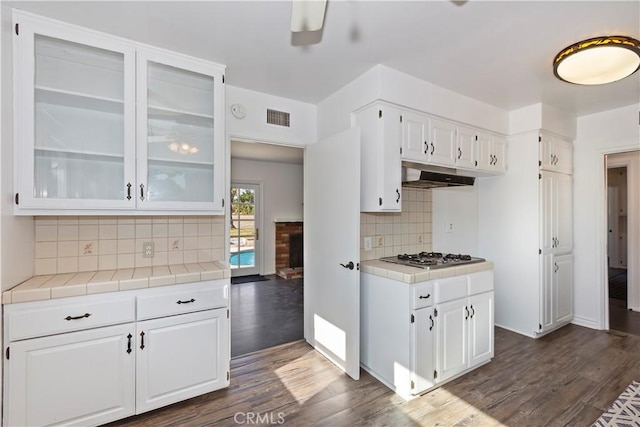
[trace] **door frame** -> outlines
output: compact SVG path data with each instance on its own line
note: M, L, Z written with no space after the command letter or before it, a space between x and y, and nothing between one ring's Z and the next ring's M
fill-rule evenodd
M228 194L230 194L230 190L235 184L239 186L246 185L246 186L257 187L257 193L254 201L256 208L254 215L254 224L258 231L258 238L254 245L255 261L254 271L245 275L258 274L262 275L264 272L264 263L262 260L264 252L263 239L260 235L263 231L264 204L263 187L263 181L236 180L230 182ZM226 224L229 230L229 237L226 241L227 249L230 253L224 258L228 261L231 254L229 244L231 236L230 225ZM245 274L236 274L244 270L242 269L232 269L231 272L232 277L241 276ZM229 200L229 216L232 221L233 219L231 216L231 200Z
M610 326L609 317L610 316L609 309L608 295L609 291L608 280L608 234L607 170L608 166L626 166L629 172L629 162L625 163L623 161L607 163L607 156L627 153L640 152L637 146L628 146L613 149L603 150L599 151L599 158L601 166L598 171L599 175L599 195L596 202L599 206L596 212L600 212L600 217L596 224L599 226L598 238L598 244L595 249L599 263L599 281L598 288L600 288L598 305L599 311L598 328L602 330L609 330ZM639 266L628 263L628 275L631 268L640 268ZM631 229L628 223L627 232L630 236L633 234ZM628 247L631 246L631 241L627 240ZM627 189L628 194L631 187L628 184ZM628 256L632 255L628 250Z

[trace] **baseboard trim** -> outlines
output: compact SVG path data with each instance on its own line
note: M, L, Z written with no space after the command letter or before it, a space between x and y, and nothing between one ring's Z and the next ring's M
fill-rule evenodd
M532 332L531 334L527 333L508 327L495 323L494 325L503 329L531 338L536 338L534 334Z
M599 327L596 321L593 320L574 316L573 321L572 319L571 323L576 325L585 327L596 330L600 330L603 329Z

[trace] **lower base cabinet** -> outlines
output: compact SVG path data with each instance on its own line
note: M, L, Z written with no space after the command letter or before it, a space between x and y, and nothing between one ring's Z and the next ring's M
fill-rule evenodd
M95 426L138 414L228 386L230 361L228 293L229 279L142 290L5 305L4 417L3 426L47 426L52 425ZM127 323L96 327L110 323L109 311L100 309L115 304L123 308L117 320L128 319ZM31 319L25 327L25 318Z
M226 386L229 361L224 355L228 353L228 322L226 308L139 322L137 326L138 345L137 350L136 413L141 413L202 394ZM144 346L140 343L144 336Z
M15 426L82 425L97 425L135 414L135 352L127 353L128 337L134 332L135 324L125 324L15 342L11 344L8 367L5 371L5 380L8 385L5 389L5 425Z
M426 392L491 360L494 354L494 339L493 274L492 269L463 275L410 284L366 273L361 273L361 366L375 377L404 398L408 399Z

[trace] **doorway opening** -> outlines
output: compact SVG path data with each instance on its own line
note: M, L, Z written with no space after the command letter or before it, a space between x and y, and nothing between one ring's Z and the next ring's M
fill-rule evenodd
M634 234L638 229L638 194L640 190L638 180L638 176L640 164L640 151L628 153L610 154L606 156L607 253L609 329L636 335L640 335L640 314L638 310L638 299L640 295L640 285L631 278L638 276L638 263L629 260L637 260L639 256L638 251L638 243Z
M232 140L230 144L231 160L230 170L231 192L231 220L229 226L229 259L232 270L230 295L231 309L231 356L236 357L303 338L303 278L287 279L277 276L277 241L276 226L289 221L303 222L303 148L282 146L259 142Z

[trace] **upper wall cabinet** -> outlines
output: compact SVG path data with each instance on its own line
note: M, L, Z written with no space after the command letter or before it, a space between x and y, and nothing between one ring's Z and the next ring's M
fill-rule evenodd
M401 169L400 140L402 135L400 110L390 105L380 102L366 107L354 113L354 124L361 128L361 212L400 212L402 203L401 196Z
M224 89L222 81L224 67L180 55L138 45L132 42L38 17L24 12L14 11L15 89L15 198L17 214L101 214L129 214L139 210L185 214L207 212L222 213L224 166Z
M541 132L539 139L539 149L540 169L555 172L567 174L572 174L572 167L573 163L572 158L572 142Z
M414 112L402 111L402 160L412 162L462 169L483 175L504 173L506 169L506 144L504 139L499 136L479 131L470 127L458 125L453 122Z

